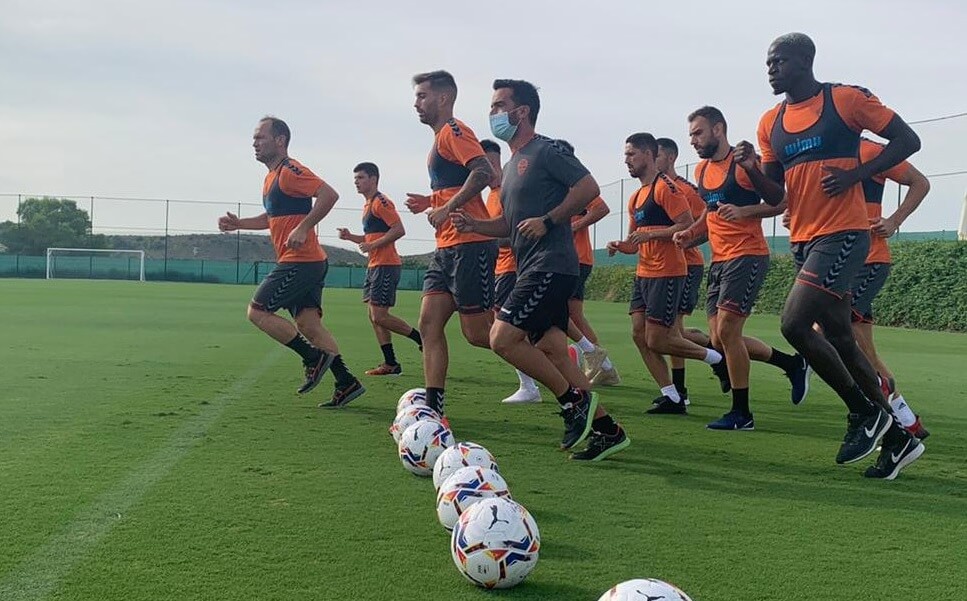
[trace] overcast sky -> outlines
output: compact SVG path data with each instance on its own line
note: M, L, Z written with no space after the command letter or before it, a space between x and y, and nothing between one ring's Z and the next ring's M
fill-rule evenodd
M865 85L909 121L967 111L967 53L958 48L967 18L967 3L960 1L711 2L579 1L458 2L370 0L366 2L299 1L253 2L246 0L88 1L0 0L0 193L185 199L259 203L264 167L254 161L250 138L257 120L267 112L285 119L294 131L290 152L341 192L338 209L321 226L321 235L332 235L337 224L358 230L360 198L353 189L351 168L361 160L375 161L383 172L381 189L401 205L406 193L427 191L426 156L433 134L415 118L410 77L417 72L445 67L455 75L460 90L455 113L482 137L489 137L486 116L494 77L524 78L540 86L542 103L539 132L569 140L602 185L627 176L622 160L623 140L630 132L646 131L678 140L683 164L697 159L687 144L685 115L705 103L720 107L729 121L732 141L754 137L758 117L776 102L767 83L764 61L769 41L790 30L807 32L817 44L816 74L819 79ZM967 117L918 126L924 149L911 160L927 175L967 169L967 158L959 141L967 137ZM904 229L912 231L957 228L967 176L932 179L933 191ZM125 228L164 229L164 205L95 201L96 231ZM176 204L168 214L172 231L214 231L215 218L227 206ZM404 253L430 250L432 234L424 218L408 216ZM613 214L598 236L597 246L616 236L623 202L618 185L603 188ZM13 217L17 197L0 197L0 220ZM895 206L896 188L888 188L888 206Z

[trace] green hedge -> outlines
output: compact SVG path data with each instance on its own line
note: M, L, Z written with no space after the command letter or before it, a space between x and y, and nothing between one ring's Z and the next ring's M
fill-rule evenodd
M894 262L890 278L874 303L874 311L879 325L924 329L967 332L967 243L952 241L910 241L891 245ZM634 266L598 266L592 273L587 284L587 299L627 303L630 299L631 283L634 276ZM776 314L780 313L796 272L790 255L772 256L771 265L756 306L756 312ZM704 306L704 282L699 305Z

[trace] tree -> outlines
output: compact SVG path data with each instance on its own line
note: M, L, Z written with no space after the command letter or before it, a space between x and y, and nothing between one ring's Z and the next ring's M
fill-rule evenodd
M0 222L0 244L6 247L9 254L43 255L48 247L90 248L106 248L106 238L102 235L92 234L92 224L87 212L77 206L75 201L48 197L28 198L22 202L18 208L19 224L11 221Z

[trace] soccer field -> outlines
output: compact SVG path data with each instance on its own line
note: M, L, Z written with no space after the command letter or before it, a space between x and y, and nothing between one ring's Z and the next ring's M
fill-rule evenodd
M330 377L307 399L294 394L301 381L300 360L244 320L251 287L129 282L0 280L0 366L0 600L127 600L463 600L491 598L592 601L618 581L651 576L675 583L698 601L928 598L964 600L967 590L967 335L898 330L878 330L878 341L906 396L931 432L925 456L893 482L865 480L860 473L873 459L841 468L833 460L846 427L844 407L817 377L804 405L792 407L785 378L771 366L753 365L752 396L756 432L707 432L703 426L729 407L706 365L689 362L690 416L645 416L645 410L656 393L631 342L625 305L589 302L589 315L625 381L600 395L634 440L630 449L600 464L576 464L556 449L562 426L549 392L541 405L506 407L498 402L517 387L513 370L488 351L469 347L451 322L451 363L446 405L455 437L483 444L493 452L514 498L529 508L541 529L542 547L538 567L520 587L502 592L479 591L463 579L450 560L448 535L437 522L432 482L404 471L387 430L401 392L422 384L419 354L410 340L394 339L405 375L394 379L365 379L368 393L340 412L315 408L331 391ZM326 291L327 320L351 369L358 374L381 360L357 290ZM749 322L749 332L785 349L775 316L757 316ZM397 313L415 324L420 296L402 292Z

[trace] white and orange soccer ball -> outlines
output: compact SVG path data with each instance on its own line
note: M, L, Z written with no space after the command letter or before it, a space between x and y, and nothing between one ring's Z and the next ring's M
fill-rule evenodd
M412 405L426 405L426 390L423 388L414 388L407 391L401 395L396 408L396 413L399 414L401 410Z
M636 579L620 583L601 596L598 601L651 601L657 599L668 601L692 601L688 595L673 585L657 579Z
M399 443L399 440L403 432L411 425L419 421L430 420L442 423L441 416L435 411L429 407L424 405L410 405L402 409L397 415L389 429L389 431L395 442Z
M487 589L512 587L522 582L537 564L540 546L540 535L535 521L523 506L506 497L498 497L479 501L462 514L451 534L451 555L458 570L470 581L476 585Z
M454 473L463 467L478 466L490 469L499 472L496 461L491 453L481 445L471 442L458 442L443 453L434 466L433 479L435 489L439 490L443 483Z
M475 504L487 498L511 497L506 483L499 473L493 470L477 466L471 466L459 469L448 478L440 488L437 497L437 514L440 522L446 530L451 531L462 514Z
M451 431L439 421L423 420L411 425L401 434L398 445L398 452L402 463L407 470L416 475L427 477L432 475L434 464L444 451L455 444Z

